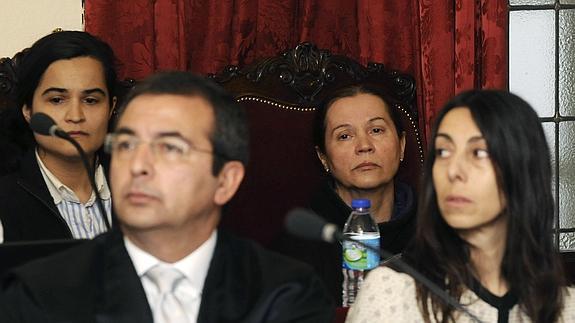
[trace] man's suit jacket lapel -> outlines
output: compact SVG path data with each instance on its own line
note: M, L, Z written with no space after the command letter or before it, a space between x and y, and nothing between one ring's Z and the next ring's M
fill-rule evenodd
M250 278L244 275L244 268L238 266L236 258L242 258L246 256L245 254L234 254L234 250L230 245L229 239L224 232L218 231L218 238L214 253L206 279L203 290L201 303L198 316L198 323L225 322L238 322L237 320L242 317L249 306L250 299L249 294L253 291L249 291L244 288L247 282L245 280Z
M107 242L104 252L104 261L102 287L99 294L97 303L102 305L96 308L96 322L101 323L121 322L130 323L152 323L153 321L151 310L149 305L142 285L124 245L123 238L119 230L114 230Z
M332 306L327 295L322 289L321 283L318 278L313 276L313 272L309 269L306 274L305 267L295 262L290 262L281 256L272 254L248 241L234 238L219 230L217 243L204 285L197 323L232 323L279 322L332 322Z

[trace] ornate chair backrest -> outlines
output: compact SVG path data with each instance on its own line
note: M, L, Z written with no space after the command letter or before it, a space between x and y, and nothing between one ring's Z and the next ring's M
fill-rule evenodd
M10 58L0 58L0 111L7 108L10 104L14 104L15 97L16 80L15 67L17 59L17 55L14 59Z
M333 55L328 51L319 49L311 43L302 43L295 48L288 50L276 57L268 58L244 67L228 66L221 73L209 76L234 95L246 109L250 124L251 154L246 176L237 194L228 205L221 225L269 246L282 228L285 214L294 207L307 205L309 197L317 187L324 175L314 149L312 137L312 128L314 112L319 103L331 92L342 87L358 83L368 83L381 89L391 98L391 107L399 111L407 137L405 158L400 167L398 177L416 188L420 175L424 156L418 125L417 111L414 104L415 94L415 82L411 76L388 70L381 64L371 63L366 67L345 56Z
M17 80L16 69L21 57L25 54L26 50L18 53L12 58L0 58L0 157L0 176L5 174L13 170L19 158L21 151L30 144L27 136L21 136L20 134L25 131L20 124L16 124L12 122L13 118L8 116L8 111L16 108L16 94Z

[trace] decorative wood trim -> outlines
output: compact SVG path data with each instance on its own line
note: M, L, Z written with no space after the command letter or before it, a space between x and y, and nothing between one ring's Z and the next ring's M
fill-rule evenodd
M8 101L14 94L16 86L16 81L15 66L14 61L10 58L0 58L0 105L4 106Z
M280 96L276 98L279 102L289 105L316 106L325 94L333 90L335 85L342 86L359 82L384 84L394 102L406 108L417 118L417 112L413 105L415 94L415 81L411 76L395 71L387 70L383 64L377 63L369 63L366 67L347 57L339 55L333 55L327 50L319 49L311 43L306 42L284 52L278 56L264 59L254 64L241 68L237 66L228 66L219 73L208 76L235 93L248 93L258 96L265 97L265 93L274 93L270 89L281 87L288 87L293 96ZM235 81L239 83L242 79L249 80L253 85L249 90L243 85L234 85Z

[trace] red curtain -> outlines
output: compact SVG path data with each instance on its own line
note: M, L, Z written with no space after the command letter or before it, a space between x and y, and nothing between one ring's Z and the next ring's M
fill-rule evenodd
M87 31L99 36L111 44L121 61L120 76L140 79L157 70L170 69L183 69L205 74L218 72L227 65L246 65L259 58L273 56L302 42L309 41L336 54L347 55L365 64L370 61L378 62L416 77L420 120L424 133L428 134L431 121L443 103L456 93L469 88L507 88L507 0L458 0L448 1L414 0L391 1L373 0L242 0L88 0L85 4L85 22Z

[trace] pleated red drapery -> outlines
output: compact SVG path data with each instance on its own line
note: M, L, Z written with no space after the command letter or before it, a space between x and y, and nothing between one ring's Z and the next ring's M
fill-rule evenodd
M260 58L273 56L302 42L309 41L333 53L350 56L365 64L370 61L384 63L389 67L416 76L420 123L427 135L433 118L443 103L456 93L469 88L507 88L507 0L465 0L443 1L421 0L388 1L374 0L254 0L248 1L226 0L142 0L125 1L107 0L88 0L85 4L85 16L86 30L109 42L114 49L121 63L120 76L140 79L157 70L183 69L205 74L218 72L227 65L244 65Z

